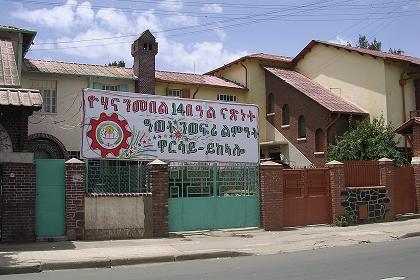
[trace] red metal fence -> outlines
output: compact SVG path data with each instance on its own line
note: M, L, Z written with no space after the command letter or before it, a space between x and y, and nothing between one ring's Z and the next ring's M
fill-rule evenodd
M345 177L345 187L354 187L375 186L379 186L380 184L379 161L344 161Z

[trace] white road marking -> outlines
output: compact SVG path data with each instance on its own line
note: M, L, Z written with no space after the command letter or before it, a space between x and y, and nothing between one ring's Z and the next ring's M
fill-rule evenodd
M405 277L392 277L390 278L384 278L379 280L402 280L407 278Z

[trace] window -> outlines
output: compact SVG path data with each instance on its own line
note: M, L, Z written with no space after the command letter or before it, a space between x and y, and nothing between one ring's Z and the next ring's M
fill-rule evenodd
M284 104L282 107L282 125L289 125L290 123L289 111L289 107L288 104Z
M267 101L267 113L269 114L271 113L275 113L275 110L274 97L272 93L271 92L268 96Z
M325 136L323 130L320 128L318 128L315 133L315 152L324 152L325 150Z
M168 89L167 92L167 96L180 97L181 97L181 90L179 89Z
M56 81L48 80L32 80L32 84L31 88L38 89L42 95L43 101L41 112L54 113L56 113L57 107L57 85Z
M222 101L233 102L237 102L237 96L235 95L222 94L218 94L217 96L217 100Z
M106 90L111 91L117 91L128 92L128 85L126 84L115 85L107 84L103 84L98 82L94 82L93 84L93 88L96 89Z
M117 91L119 91L119 87L120 89L119 85L102 85L102 90Z
M302 115L301 115L298 120L298 138L306 138L306 130L305 117Z

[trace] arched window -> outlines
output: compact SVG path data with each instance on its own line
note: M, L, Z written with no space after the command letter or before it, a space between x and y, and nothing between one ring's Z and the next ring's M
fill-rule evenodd
M305 118L302 114L300 117L299 115L298 124L298 138L306 138L306 129Z
M267 101L267 113L275 113L275 110L274 97L272 93L271 92L268 96Z
M325 150L325 138L324 131L320 128L318 128L315 133L315 151L318 152L324 152Z
M288 104L284 104L282 107L282 125L289 125L290 123L289 111L289 107Z

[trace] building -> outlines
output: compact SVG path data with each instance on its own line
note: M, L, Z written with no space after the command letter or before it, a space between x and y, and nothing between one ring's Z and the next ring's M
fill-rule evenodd
M260 108L259 125L261 156L279 159L289 165L297 167L314 165L321 166L326 162L326 150L348 127L350 115L354 121L366 117L383 117L397 126L405 120L420 107L420 59L411 57L355 48L319 41L311 41L295 58L264 54L247 55L202 75L186 73L160 71L155 69L155 57L158 53L158 43L150 31L144 31L132 45L133 69L66 62L36 60L24 57L27 49L22 48L20 75L22 87L40 89L44 100L42 110L33 114L29 119L29 150L35 153L35 158L63 158L78 157L80 148L81 102L81 90L88 87L97 89L112 90L173 96L184 98L204 99L257 104ZM409 141L400 140L400 147L410 149ZM20 30L23 42L25 33L35 37L35 32Z

